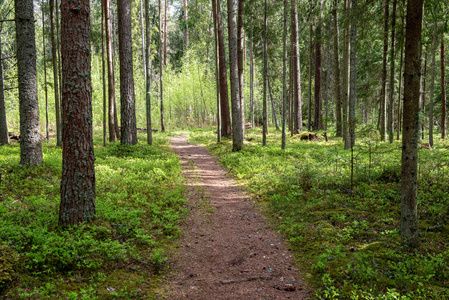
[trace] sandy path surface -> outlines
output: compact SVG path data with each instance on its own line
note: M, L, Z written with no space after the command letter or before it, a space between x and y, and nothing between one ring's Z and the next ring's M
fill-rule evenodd
M204 147L188 144L185 136L173 138L171 142L175 152L180 157L184 174L188 185L187 190L188 204L190 211L181 239L179 253L172 267L174 271L169 277L170 284L165 289L164 298L171 299L308 299L304 283L299 279L299 272L292 262L292 256L278 235L273 231L265 220L255 209L250 198L242 190L235 181L229 178L226 173Z

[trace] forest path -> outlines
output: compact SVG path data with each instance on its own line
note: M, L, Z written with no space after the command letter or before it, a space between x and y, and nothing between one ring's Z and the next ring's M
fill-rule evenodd
M169 278L168 286L164 288L163 297L169 299L307 299L307 294L304 283L298 278L299 270L294 266L292 257L279 236L272 230L267 222L255 209L250 199L242 190L234 180L230 179L214 157L202 146L188 144L186 136L178 136L171 140L172 147L181 160L181 165L187 184L188 205L190 212L183 230L179 252L173 264L173 271Z

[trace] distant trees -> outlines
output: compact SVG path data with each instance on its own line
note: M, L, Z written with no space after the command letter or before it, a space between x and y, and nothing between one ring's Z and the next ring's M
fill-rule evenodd
M91 54L90 39L90 0L78 0L76 9L73 8L73 3L68 0L63 0L61 4L61 16L63 21L61 26L62 56L62 108L63 130L63 161L61 187L61 198L59 216L59 226L67 226L89 221L95 217L95 181L92 114Z
M20 164L25 165L38 165L42 164L43 160L40 131L39 116L39 109L37 93L36 45L35 40L34 9L32 0L15 0L15 7L16 17L15 16L16 27L17 59L20 115L20 133L21 137L20 142L21 149Z

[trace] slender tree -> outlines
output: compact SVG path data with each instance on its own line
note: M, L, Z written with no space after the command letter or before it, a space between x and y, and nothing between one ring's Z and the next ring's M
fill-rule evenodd
M143 0L140 0L140 18L141 32L142 54L142 58L144 74L144 78L148 77L147 76L146 59L145 40L145 34L144 19L144 15Z
M313 36L312 38L313 33L312 16L313 5L313 1L311 0L310 1L310 9L309 14L310 12L309 29L309 55L308 86L309 89L308 94L308 113L307 130L310 131L312 127L312 77L313 55Z
M253 43L254 42L250 41L250 112L251 124L251 128L255 129L255 125L254 106L254 48Z
M106 147L107 145L107 96L106 79L107 81L106 75L106 71L105 50L105 42L104 25L105 21L104 14L104 7L105 6L101 5L101 37L102 37L101 41L102 45L101 45L102 67L102 73L103 95L103 146Z
M434 90L435 76L436 62L435 55L436 57L437 41L437 23L438 22L434 21L433 28L432 46L431 55L431 64L430 68L431 68L430 80L429 103L429 143L430 147L433 147L434 141L433 137L434 119L433 107L434 101Z
M151 58L150 46L151 36L150 19L149 0L145 0L145 26L146 42L145 46L146 54L145 53L146 59L146 64L145 66L146 70L145 74L146 74L146 112L147 134L147 142L149 145L153 145L152 129L151 106Z
M441 132L442 130L441 136L443 139L446 138L446 93L445 72L445 53L444 34L443 37L441 41L441 51L440 55L441 59L441 91L442 107L441 128Z
M46 133L46 137L47 143L49 140L49 123L48 102L48 96L47 77L47 73L46 54L46 50L45 29L45 14L44 3L45 2L41 1L42 19L42 35L43 55L44 75L44 81L45 101L45 107L46 127L45 125Z
M63 84L62 88L63 148L63 159L61 189L61 198L59 216L59 226L67 226L90 221L95 217L95 180L92 117L91 55L90 46L90 11L89 0L81 0L77 2L77 9L73 9L73 3L69 0L63 0L61 4L61 16L63 21L61 27Z
M406 28L405 55L404 84L404 104L403 127L402 152L401 201L401 235L404 242L410 246L417 246L419 242L418 235L417 196L418 153L417 149L419 130L418 126L419 116L420 60L420 48L422 25L423 0L408 0L407 5Z
M57 45L57 39L55 31L55 27L54 14L55 9L54 0L50 0L50 32L51 38L52 56L53 76L54 94L56 121L56 145L61 147L62 141L62 130L60 106L59 87L59 76L58 57L57 52L58 54L59 49Z
M350 41L349 36L349 12L350 0L344 0L344 8L345 22L343 30L344 39L343 52L343 75L342 81L343 85L342 96L343 99L342 104L342 115L343 131L344 149L350 149L349 119L348 117L349 111L349 62L350 64L349 55L349 45Z
M402 115L402 86L403 78L402 74L404 58L403 56L404 54L404 41L405 37L404 32L405 16L406 15L402 14L401 19L402 19L401 26L401 36L400 41L401 39L400 45L401 51L400 58L399 75L398 96L398 101L397 118L398 122L397 127L397 134L396 139L399 140L400 138Z
M221 118L220 95L220 79L219 60L218 34L217 13L217 9L215 0L212 0L212 14L214 26L214 31L215 53L215 64L216 70L215 74L216 78L216 92L217 114L217 142L221 142L222 140L221 127Z
M268 28L267 23L267 0L264 0L264 27L263 50L263 146L267 146L268 124L268 115L267 94L267 79L268 75L267 56Z
M314 99L314 130L322 130L321 118L322 120L322 109L321 88L322 70L322 66L321 35L321 19L322 18L318 17L316 29L315 34L315 71Z
M185 0L183 1L184 7L184 13L185 31L185 39L184 37L185 44L185 48L188 49L189 41L189 30L188 21L187 0Z
M115 94L115 86L113 56L113 52L111 30L111 19L110 4L110 0L103 0L104 9L105 17L105 24L106 46L108 73L108 100L109 132L109 142L115 142L119 136L118 125L118 121L116 105Z
M350 33L350 86L349 109L349 125L350 145L353 149L355 142L355 132L356 120L355 116L356 94L356 81L357 77L356 64L356 52L357 30L357 0L352 0L352 5L351 9L352 13L352 17Z
M158 22L159 28L159 79L160 83L159 87L160 99L160 104L161 124L161 132L165 132L164 102L163 75L163 49L162 18L162 7L161 0L159 0L159 24ZM188 29L186 29L186 47L187 49L188 39ZM187 21L187 14L186 10L185 10L185 15ZM186 9L186 0L185 1L185 9ZM186 21L186 26L187 26L187 22Z
M293 66L292 64L293 76L293 87L291 87L293 90L293 112L294 110L293 118L294 126L293 130L296 132L302 132L302 106L301 91L300 64L299 40L298 25L298 18L296 0L291 0L291 48L292 58Z
M167 16L168 6L168 2L169 1L165 0L165 4L164 6L165 10L164 17L164 32L163 30L164 36L164 65L166 65L167 51Z
M334 39L333 47L334 45L334 52L333 56L334 62L334 93L335 97L336 121L336 137L342 137L342 115L341 100L340 79L339 56L338 30L337 11L338 4L338 0L334 0L333 15Z
M245 127L245 123L243 118L244 114L244 90L243 86L244 80L244 43L245 43L243 26L244 12L244 6L245 0L238 0L238 5L237 28L237 40L238 44L237 48L238 54L238 64L239 86L239 97L240 105L242 120L242 131L244 136Z
M21 137L20 142L21 149L20 160L20 165L39 165L43 163L43 159L40 132L39 115L39 108L37 92L36 48L35 39L34 9L32 0L15 0L16 22L17 63L18 71L19 103L20 119L20 133Z
M120 72L120 91L121 113L121 143L126 144L133 145L137 144L136 114L135 107L135 98L133 72L132 39L131 22L131 1L125 0L120 0L117 2L118 6L118 17L119 39Z
M286 149L286 138L287 116L287 108L288 104L287 103L288 99L287 82L288 78L287 71L287 59L288 61L287 52L287 32L288 10L288 0L284 0L283 26L283 91L282 126L282 134L281 149L284 150Z
M396 16L397 0L393 0L393 9L391 18L392 20L391 28L392 28L391 32L390 65L390 81L389 86L390 86L388 98L388 118L387 127L389 142L393 144L394 138L394 85L395 79L394 81L395 75L395 38Z
M2 43L1 26L0 29L0 145L9 144L9 138L6 111L5 95L4 90L4 83L3 68Z
M386 93L387 71L388 42L389 22L389 0L384 0L384 38L383 43L384 41L383 54L383 64L381 78L381 84L380 101L381 113L380 111L381 116L380 129L381 141L385 141L387 132L386 127L387 120L386 113L387 115Z

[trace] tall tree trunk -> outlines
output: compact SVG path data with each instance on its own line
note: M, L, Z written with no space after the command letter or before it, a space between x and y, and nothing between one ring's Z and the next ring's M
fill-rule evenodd
M164 51L164 65L166 65L167 51L167 16L168 4L167 0L165 0L165 6L164 4L165 9L164 16Z
M144 25L144 18L143 13L144 15L143 9L143 5L142 1L144 0L140 0L140 18L141 30L142 56L143 63L144 77L145 79L147 76L146 71L146 64L145 39L145 35L144 30L145 32Z
M49 126L48 105L48 99L47 78L47 68L46 59L45 28L45 21L44 4L42 0L41 2L42 18L42 27L43 47L43 54L44 74L44 81L45 101L45 108L46 124L45 129L46 127L46 140L48 143L49 139Z
M117 121L117 115L115 95L115 86L114 67L113 63L112 40L111 31L110 4L110 0L103 0L105 19L106 48L107 57L108 75L108 104L109 108L108 112L109 118L109 142L116 142L119 135L117 131L118 126Z
M340 79L339 56L338 30L337 17L337 12L338 0L335 0L334 3L333 13L334 41L334 57L333 55L334 61L334 91L336 106L336 137L342 137L342 117L341 98Z
M184 7L184 20L186 28L185 29L185 40L184 38L185 44L185 49L187 49L189 44L189 34L188 19L187 4L187 0L185 0L183 1ZM218 5L220 5L219 2ZM219 1L221 0L217 0Z
M133 72L132 39L131 22L131 2L127 0L120 0L117 2L118 6L118 17L119 39L120 74L120 91L121 113L121 144L126 144L133 145L137 144L136 114L135 107L135 98Z
M352 16L350 34L350 87L349 110L349 127L350 143L350 147L353 148L355 143L355 132L356 120L355 116L356 94L356 81L357 77L356 74L357 73L356 66L356 52L357 30L357 0L352 0L352 8L351 6Z
M288 0L284 0L283 26L283 95L282 118L282 132L281 149L284 150L286 149L286 138L287 116L287 108L288 104L287 103L288 99L287 82L288 78L287 71L287 59L288 61L287 52L287 30L288 8Z
M243 118L244 114L244 90L243 86L244 78L244 50L243 52L244 44L243 19L244 15L244 6L245 0L238 0L238 6L237 29L238 53L238 64L239 86L239 98L241 111L242 121L242 131L244 136L245 128L245 123Z
M313 50L313 44L312 31L313 33L312 17L310 17L309 24L309 60L308 81L308 89L309 87L308 96L308 113L307 130L311 132L312 124L312 70L313 60L312 56ZM313 8L312 1L313 0L310 0L310 11L311 13Z
M220 95L221 117L221 122L222 136L227 137L231 136L231 121L229 103L228 86L226 66L226 58L224 41L222 24L221 15L221 8L220 1L212 0L212 5L216 5L217 17L218 45L219 51L219 67L220 77L219 75L220 83Z
M254 106L254 64L253 43L254 42L250 41L250 114L251 124L251 128L255 128Z
M349 113L349 51L349 42L350 44L349 35L349 0L345 0L345 6L344 11L345 17L344 34L343 57L343 89L342 93L343 98L342 107L343 131L344 148L349 150L350 146L349 121L348 115Z
M397 0L393 0L393 9L391 19L392 17L392 22L391 26L392 30L391 39L390 67L390 83L388 107L388 122L387 126L389 142L393 144L394 138L394 92L395 62L395 36L396 16Z
M300 73L300 59L299 44L298 21L297 8L296 4L296 0L291 0L291 46L293 65L293 88L293 96L294 126L294 131L302 132L302 101L301 96Z
M91 55L90 46L90 23L89 17L90 11L89 0L81 0L77 2L77 10L73 9L71 1L63 0L61 4L61 16L64 21L61 26L63 90L62 94L63 138L63 159L61 189L61 198L59 216L59 226L65 226L74 225L79 223L91 221L95 215L95 180L92 117Z
M159 0L159 66L160 92L160 102L161 124L161 132L164 133L165 131L164 104L163 81L163 37L161 29L162 29L162 11L161 0ZM185 6L186 4L186 0L185 1ZM188 34L185 35L188 37ZM187 19L187 15L185 15L186 17ZM187 22L186 25L187 27ZM187 28L186 31L187 33Z
M9 138L7 122L6 111L5 97L4 88L3 61L2 56L2 50L1 31L0 33L0 145L9 144Z
M329 91L330 87L331 67L331 45L332 29L332 25L329 21L328 28L328 38L326 52L326 70L324 78L325 78L325 88L324 92L325 110L325 117L324 130L326 131L328 130L329 104Z
M151 80L152 76L151 67L151 39L150 16L150 12L149 8L150 4L150 0L145 0L145 28L146 42L145 46L146 64L145 66L146 70L146 113L147 137L147 141L148 145L153 145L152 128L151 103Z
M102 72L103 94L103 146L106 147L107 145L107 99L106 78L106 71L105 50L104 25L105 21L104 14L104 7L105 6L101 5L101 34L102 40L101 38L102 47L101 45L102 63Z
M61 116L60 107L59 86L59 82L58 54L59 50L57 44L57 38L55 33L54 10L55 12L54 0L50 0L50 23L52 55L53 74L54 74L53 78L55 102L56 126L56 145L61 147L62 141L62 131Z
M403 126L402 153L401 200L401 235L404 242L410 246L415 246L419 245L418 234L417 194L418 182L417 178L418 170L418 153L417 148L419 127L418 129L419 116L420 60L420 49L422 25L423 4L423 0L409 0L407 3L405 57L404 84L404 103Z
M294 66L294 61L293 56L290 52L289 69L289 98L289 120L290 136L292 137L294 134L294 78L294 70L293 72Z
M424 117L426 113L425 108L425 100L427 92L426 92L427 62L428 52L426 46L424 61L424 66L423 71L421 75L421 85L420 106L420 110L421 112ZM425 122L425 118L421 118L420 125L421 137L422 141L424 138Z
M403 78L402 74L403 66L404 42L405 35L404 34L405 15L403 14L401 18L402 19L401 26L401 41L400 45L401 49L400 59L399 76L398 98L398 103L397 118L398 122L397 127L397 140L401 139L400 138L401 127L402 117L402 93L402 86Z
M238 47L237 32L235 16L235 9L234 0L227 0L228 8L227 6L228 14L228 27L230 66L231 97L232 111L232 121L233 143L233 151L240 151L243 147L243 142L242 119L240 103L239 96L240 95L239 88L238 63Z
M16 23L17 62L18 72L19 101L20 121L20 133L21 137L20 142L21 149L20 160L20 165L39 165L43 163L43 159L40 132L39 115L39 109L37 88L36 51L35 36L34 9L32 0L15 0Z
M219 54L217 53L219 52L218 45L218 31L217 14L216 1L212 0L212 13L214 29L215 54L215 64L216 70L215 74L216 80L216 92L217 114L217 142L222 142L221 128L220 95L220 83L219 74L220 74L218 58Z
M445 72L445 51L444 38L444 34L443 37L441 41L441 55L440 53L441 61L441 89L442 109L441 127L442 133L441 135L442 139L443 139L447 137L446 132L446 93Z
M385 141L387 132L386 127L387 120L386 115L387 108L386 101L386 93L387 71L387 67L388 45L388 41L389 19L389 0L384 0L384 36L383 59L383 63L381 79L381 85L380 102L381 112L380 133L381 141Z
M322 108L321 89L321 81L322 69L321 65L322 61L321 46L321 19L319 16L318 20L315 35L315 74L314 97L314 106L315 104L314 111L314 130L321 130L322 126L321 121L322 115L321 106Z
M430 81L429 104L429 143L430 147L433 147L434 142L433 138L434 118L433 110L434 98L434 90L435 76L436 62L435 55L436 57L437 43L437 22L435 21L434 20L433 29L432 47L431 54L431 64L430 69L431 67Z
M268 114L267 93L267 79L268 75L267 52L268 32L267 19L267 0L264 0L264 27L263 50L263 146L267 146L268 124Z

